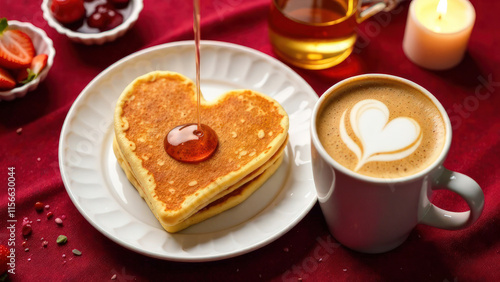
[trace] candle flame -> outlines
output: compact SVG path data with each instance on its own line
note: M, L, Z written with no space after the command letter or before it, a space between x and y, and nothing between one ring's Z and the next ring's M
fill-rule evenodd
M445 15L447 11L447 0L440 0L437 6L437 10L439 17L439 19Z

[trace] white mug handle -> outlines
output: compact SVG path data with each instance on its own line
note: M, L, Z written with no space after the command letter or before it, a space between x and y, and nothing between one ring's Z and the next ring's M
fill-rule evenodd
M471 178L461 173L451 171L444 168L442 173L434 181L432 189L435 190L445 189L456 193L462 197L467 203L470 209L469 211L463 212L452 212L439 208L432 204L427 212L422 219L420 223L444 229L451 230L463 229L476 221L482 212L484 205L484 195L478 183Z

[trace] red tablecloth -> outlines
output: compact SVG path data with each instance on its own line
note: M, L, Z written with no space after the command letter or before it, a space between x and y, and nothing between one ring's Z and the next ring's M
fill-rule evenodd
M498 20L499 2L473 0L477 16L466 57L460 65L449 71L435 72L419 68L406 58L401 48L408 7L408 1L394 12L382 14L362 24L356 50L341 66L322 71L294 70L306 80L319 95L339 80L362 73L387 73L410 79L431 91L446 108L453 123L454 139L445 167L471 176L482 186L486 201L484 212L478 222L466 230L449 231L418 225L404 244L391 252L375 255L360 254L340 246L328 232L320 210L317 204L296 227L274 242L256 251L234 258L209 263L182 263L158 260L135 253L116 244L92 227L79 213L65 191L58 167L58 139L64 119L71 105L81 91L96 75L121 58L144 48L168 42L192 39L192 5L190 1L145 0L145 6L135 27L117 41L101 46L86 46L73 43L50 27L43 19L39 1L1 0L0 17L30 22L46 31L53 40L57 52L54 65L47 78L37 90L20 99L0 103L0 243L6 244L10 234L6 227L8 167L15 167L16 187L15 211L18 222L16 233L16 274L8 276L14 281L106 281L115 276L117 281L192 280L215 280L334 281L401 280L428 281L500 281L500 145L500 125L498 111L500 104L500 62ZM225 41L247 46L273 56L267 33L267 18L269 1L215 0L202 2L202 39ZM453 193L439 192L435 201L439 206L456 211L467 210L467 205ZM33 233L23 248L20 222L24 216L33 220ZM33 209L35 201L44 201L55 215L50 221ZM66 245L58 246L54 240L60 233L69 237ZM65 215L64 226L56 226L53 218ZM70 251L76 248L83 253L76 258ZM43 249L41 237L48 241L48 246ZM22 127L21 135L15 132Z

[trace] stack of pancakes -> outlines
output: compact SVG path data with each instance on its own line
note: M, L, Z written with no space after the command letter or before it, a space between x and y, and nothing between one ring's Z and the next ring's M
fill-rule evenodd
M155 71L137 78L124 91L119 98L115 110L114 123L115 135L113 147L116 158L130 181L144 199L165 230L169 232L176 232L220 213L244 201L266 181L279 167L283 159L283 152L287 142L289 121L286 113L279 103L267 96L250 90L233 90L222 95L215 101L208 102L201 98L201 122L211 127L218 135L219 146L213 156L207 160L197 163L186 163L177 161L169 156L164 149L164 139L170 130L179 125L196 122L197 116L197 100L194 82L177 73L162 71Z

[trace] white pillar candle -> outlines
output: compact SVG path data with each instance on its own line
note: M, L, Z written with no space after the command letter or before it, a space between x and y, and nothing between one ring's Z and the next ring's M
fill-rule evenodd
M406 27L403 42L403 49L407 57L416 64L422 67L434 70L442 70L451 68L457 65L463 58L475 20L475 10L471 3L467 0L413 0L410 5Z

